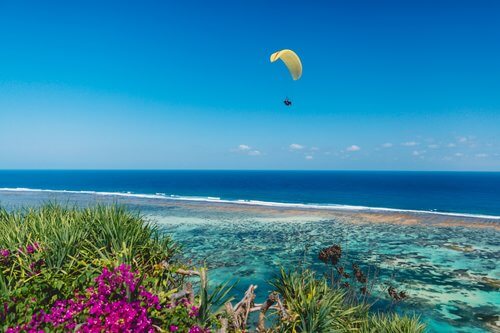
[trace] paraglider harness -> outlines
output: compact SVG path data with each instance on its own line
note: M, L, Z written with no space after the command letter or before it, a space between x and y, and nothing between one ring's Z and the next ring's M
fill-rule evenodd
M289 97L285 98L284 103L286 106L291 106L292 104L292 102L287 98Z

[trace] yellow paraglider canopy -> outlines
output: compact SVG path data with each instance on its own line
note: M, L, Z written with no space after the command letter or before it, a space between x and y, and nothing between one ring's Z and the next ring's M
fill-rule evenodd
M280 59L284 62L288 69L294 80L298 80L302 74L302 66L301 61L297 54L293 51L288 49L284 49L273 53L270 57L270 62L274 62Z

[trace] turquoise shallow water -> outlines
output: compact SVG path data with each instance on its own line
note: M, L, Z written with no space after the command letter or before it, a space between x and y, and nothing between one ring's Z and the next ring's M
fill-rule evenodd
M266 281L276 273L280 266L287 268L306 266L321 272L325 270L324 266L316 257L321 248L336 243L344 244L347 261L359 263L366 271L377 272L377 279L380 283L373 292L386 297L384 282L391 281L397 286L408 291L410 299L396 308L404 312L416 312L424 317L432 331L441 332L451 331L478 332L485 331L485 321L492 321L499 312L500 293L487 283L484 278L500 279L500 272L496 262L500 256L497 233L490 230L455 227L410 226L387 224L353 224L348 221L302 216L300 218L246 215L235 216L218 213L170 212L162 216L154 215L156 220L184 244L187 256L197 261L205 261L211 269L211 277L221 281L231 273L240 279L240 294L251 282L263 286L261 292L266 291ZM380 301L375 306L380 310L386 310L389 306L388 302ZM455 248L466 245L469 253Z
M229 275L240 280L236 292L241 294L251 283L259 285L258 298L264 299L270 289L267 282L282 266L288 269L307 266L322 273L326 268L317 258L318 249L337 243L342 243L346 260L360 264L365 271L376 272L378 283L373 292L383 298L374 305L383 312L390 306L386 299L386 282L391 281L400 289L405 289L410 296L409 300L395 307L400 312L421 314L432 332L481 332L492 331L500 311L500 293L498 289L500 270L497 263L500 256L500 233L497 228L464 227L463 219L448 217L438 219L430 214L421 214L415 217L420 223L406 223L411 217L392 219L395 223L379 223L394 217L392 213L372 217L357 213L342 213L265 207L183 202L151 199L108 197L87 194L41 193L0 193L0 202L9 207L20 205L35 205L48 200L55 200L83 205L96 202L120 202L139 209L149 219L155 222L184 246L184 254L196 264L206 263L209 268L209 276L213 282L224 281ZM475 221L468 218L467 223Z

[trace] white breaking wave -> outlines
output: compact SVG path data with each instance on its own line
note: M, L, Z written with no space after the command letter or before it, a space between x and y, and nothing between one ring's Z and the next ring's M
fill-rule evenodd
M143 198L144 199L156 199L181 201L202 202L246 205L259 206L289 208L311 209L330 210L356 211L373 212L399 212L421 214L430 214L459 217L479 218L484 219L500 220L500 216L479 214L475 214L446 212L390 208L333 204L316 204L288 203L241 199L237 200L232 200L222 199L218 197L205 197L187 196L167 195L163 193L149 194L138 194L130 192L109 192L64 190L39 189L23 188L0 188L0 192L40 192L95 195L104 196Z

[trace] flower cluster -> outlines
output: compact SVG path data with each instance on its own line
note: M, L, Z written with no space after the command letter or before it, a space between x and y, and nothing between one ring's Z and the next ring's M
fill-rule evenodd
M199 315L199 308L195 306L192 306L189 311L189 316L192 317L198 317Z
M194 326L189 329L189 333L205 333L210 332L209 330L205 329L202 328L196 325Z
M41 250L39 243L35 242L31 244L28 244L25 248L21 247L18 248L18 251L22 254L26 254L30 255L35 253L36 252Z
M0 265L8 265L10 262L10 258L11 254L9 250L7 249L0 249Z
M113 270L103 269L102 274L96 278L96 286L88 288L86 295L75 294L74 299L56 301L48 313L41 311L34 315L29 323L21 327L12 328L10 332L31 331L37 331L44 327L50 327L62 329L66 331L73 330L78 326L78 332L120 332L124 331L131 332L153 332L152 322L148 315L148 309L160 308L158 297L153 295L147 291L142 286L138 286L138 279L127 265L121 265Z
M0 266L7 266L15 262L14 257L22 256L28 259L28 261L32 261L29 265L29 270L28 275L34 275L39 273L41 268L45 263L43 259L36 259L40 256L33 256L37 252L41 251L40 243L34 242L35 243L29 244L25 247L19 247L17 251L12 252L8 249L0 249Z
M50 330L73 331L89 333L100 332L154 332L153 323L158 314L163 314L162 320L157 320L156 324L168 327L170 332L206 333L210 331L194 324L193 319L199 316L199 308L191 304L185 299L177 304L161 304L158 296L151 293L142 285L140 280L128 265L123 264L113 269L104 268L102 272L95 280L95 285L89 288L83 294L76 292L72 299L56 301L48 312L41 310L33 315L29 323L7 329L7 333L30 332L42 332L46 329ZM175 317L182 317L186 320L181 320ZM169 321L173 324L165 325Z
M39 250L40 250L40 246L36 241L35 243L27 245L26 250L26 251L28 254L32 254Z

